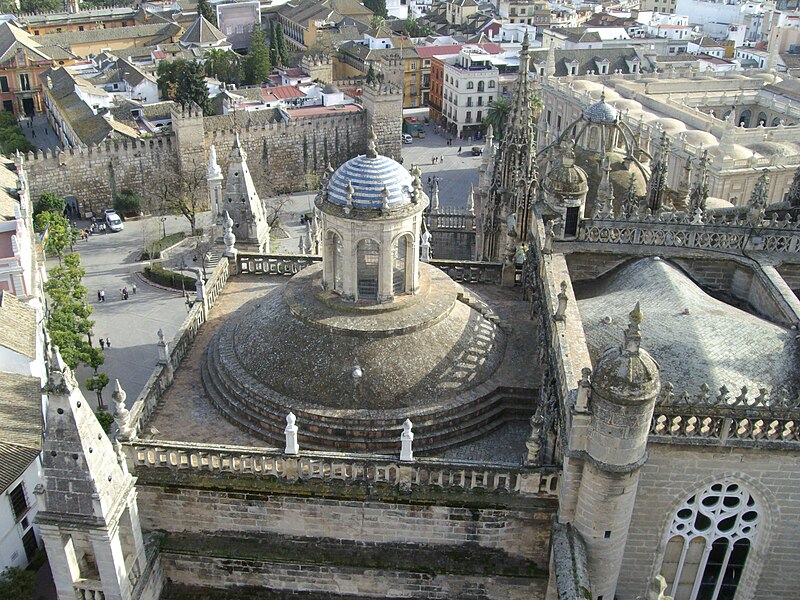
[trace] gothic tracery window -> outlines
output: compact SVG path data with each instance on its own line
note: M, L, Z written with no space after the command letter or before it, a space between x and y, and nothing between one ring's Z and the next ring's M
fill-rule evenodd
M668 533L666 550L660 572L671 586L670 594L677 600L733 600L735 596L759 524L759 509L755 500L738 482L727 480L711 485L688 498L682 507L675 514Z

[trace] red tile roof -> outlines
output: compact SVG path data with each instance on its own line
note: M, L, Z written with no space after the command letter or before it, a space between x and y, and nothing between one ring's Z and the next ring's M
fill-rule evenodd
M302 91L295 87L290 85L282 85L284 86L279 86L264 88L261 89L261 93L262 97L265 101L269 101L277 99L289 99L302 97L306 96Z

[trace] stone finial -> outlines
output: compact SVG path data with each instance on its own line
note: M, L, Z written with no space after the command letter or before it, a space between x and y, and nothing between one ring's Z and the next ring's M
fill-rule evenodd
M562 281L560 285L561 290L557 297L558 301L557 309L552 318L557 321L565 321L566 317L566 311L568 300L567 291L568 285L566 281Z
M414 461L412 445L414 437L414 434L412 430L413 424L407 417L403 424L403 431L401 434L401 449L400 460L404 462L409 462Z
M235 256L237 252L235 248L236 237L233 231L233 227L234 223L227 210L224 214L223 224L224 232L223 237L223 241L225 245L224 256L228 257Z
M420 260L424 262L429 262L431 258L431 234L427 227L427 223L423 217L422 224L422 229L420 247Z
M348 181L348 184L346 188L346 205L343 211L348 215L353 207L353 195L355 191L351 181Z
M470 189L467 200L467 214L474 216L475 214L474 190L474 185L470 183Z
M433 190L430 207L431 213L437 213L439 210L439 188L438 181L434 178L433 186Z
M543 248L542 250L543 254L552 254L553 250L553 245L555 238L555 233L554 228L555 224L555 220L552 219L546 222L545 229L545 238Z
M293 412L289 412L286 417L286 422L287 424L284 431L285 435L285 448L284 453L290 455L297 455L299 451L298 442L298 428L296 425L296 417Z
M581 413L588 412L588 406L591 390L591 383L590 378L592 374L592 369L584 367L581 371L581 378L578 383L578 392L575 404L575 411Z
M658 574L649 586L645 600L674 600L671 596L666 596L666 590L668 585L664 577L660 574Z
M640 326L643 319L643 314L640 306L640 302L637 302L634 308L629 314L629 323L624 335L625 344L624 347L625 351L631 355L638 355L640 348L641 337Z
M221 178L222 174L221 169L217 161L217 155L215 146L212 144L209 150L209 159L207 171L207 177L210 179L214 179Z
M114 415L114 420L118 428L118 439L122 441L127 441L135 437L135 432L130 424L130 414L125 405L126 395L118 379L116 379L114 392L112 394L112 399L115 406Z
M158 328L157 335L159 340L159 344L164 344L165 342L165 335L162 328Z
M373 127L370 127L369 137L367 146L366 157L369 158L377 158L378 154L376 145L377 141L377 137Z
M385 184L381 193L382 198L381 205L381 209L380 209L382 213L389 210L389 192L388 188Z
M323 183L327 183L330 179L333 174L334 174L334 170L330 160L329 160L323 175Z
M421 200L423 192L421 178L420 173L418 167L412 170L413 179L412 184L411 199L412 203L417 204Z

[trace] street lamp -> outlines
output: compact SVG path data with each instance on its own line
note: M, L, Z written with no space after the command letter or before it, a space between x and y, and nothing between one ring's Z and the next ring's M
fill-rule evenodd
M162 238L165 238L166 236L165 222L168 218L165 216L160 216L159 219L161 223L162 227Z

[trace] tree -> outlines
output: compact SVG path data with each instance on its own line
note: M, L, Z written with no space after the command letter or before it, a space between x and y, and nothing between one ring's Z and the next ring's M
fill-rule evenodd
M275 32L277 53L280 65L284 66L288 66L289 62L289 54L284 34L283 25L279 22L275 22Z
M122 189L119 193L114 196L113 205L114 209L124 214L137 214L140 212L142 203L141 199L137 193L129 189Z
M49 13L56 12L63 9L64 3L60 0L20 0L20 13L24 14L41 13Z
M252 84L259 85L268 80L271 70L269 50L266 44L266 38L263 29L257 26L252 33L250 49L245 64L245 79L248 84Z
M114 418L112 414L104 410L99 410L95 412L95 416L106 434L110 433L111 426L114 422Z
M495 137L498 141L502 139L506 123L512 106L509 98L499 97L489 103L487 113L483 121L484 127L492 126Z
M66 205L65 199L61 196L52 192L45 192L40 197L38 201L34 204L34 215L44 212L49 212L58 215L63 215Z
M388 16L388 13L385 0L364 0L363 5L370 10L377 16L383 17L385 20Z
M9 111L0 111L0 152L8 156L12 156L17 151L24 153L35 150L35 146L26 138L23 131L18 125L15 115Z
M107 375L103 373L100 373L93 377L88 378L86 382L87 389L96 392L98 403L98 410L102 411L105 407L103 402L102 393L103 389L108 385L109 379Z
M77 238L77 230L71 226L70 222L60 213L56 214L49 212L41 212L34 217L34 230L44 238L44 246L45 252L50 251L56 254L61 265L61 260L65 250L75 242Z
M372 85L376 84L378 81L374 67L373 62L370 62L366 77L366 82Z
M198 0L197 9L198 13L203 16L206 20L210 22L216 26L217 22L215 13L214 9L211 5L207 0Z
M82 285L82 278L85 273L80 264L80 255L75 252L64 257L63 264L51 270L48 281L43 285L49 301L48 305L47 328L54 345L59 347L62 356L67 365L74 369L81 362L90 366L98 361L86 336L95 324L89 317L92 311L86 300L87 289Z
M36 576L35 572L15 567L8 567L0 575L0 598L14 598L20 600L32 600L35 594L36 580Z
M276 36L275 29L275 21L270 21L270 29L269 52L270 60L272 64L278 66L279 64L280 58L278 53Z
M152 182L151 189L157 200L163 212L182 215L189 221L192 235L196 235L196 224L197 214L206 208L206 175L204 161L195 158L187 162L183 169L179 168L176 158L165 161L162 168Z
M163 99L173 100L183 106L195 103L202 109L204 114L210 114L210 103L208 91L205 82L204 67L199 63L182 59L169 62L163 61L159 63L157 71L158 76L157 83L160 94Z
M206 52L204 64L206 75L217 79L225 83L240 85L244 79L244 73L242 59L240 55L232 51L227 51L219 49L211 49Z
M370 25L373 29L377 29L381 27L385 24L385 16L375 14L371 20Z
M424 37L432 34L433 30L429 23L420 23L417 19L410 17L405 21L404 28L404 33L410 37Z

